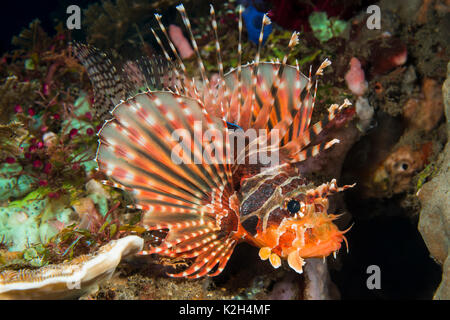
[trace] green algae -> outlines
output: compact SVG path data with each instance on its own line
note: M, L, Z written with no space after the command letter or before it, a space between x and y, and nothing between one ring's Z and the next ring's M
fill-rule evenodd
M7 200L11 198L18 198L24 196L32 190L34 185L38 180L29 175L22 173L23 169L21 165L17 163L4 163L0 165L0 201Z
M333 18L329 19L326 12L313 12L309 17L309 22L315 36L320 42L325 42L329 40L342 34L349 24L345 21Z

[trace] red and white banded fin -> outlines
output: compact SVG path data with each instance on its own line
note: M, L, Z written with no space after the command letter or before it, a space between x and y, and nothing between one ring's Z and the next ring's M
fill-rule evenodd
M317 145L311 146L298 152L298 153L291 157L290 162L293 163L305 161L306 159L317 156L320 152L327 149L340 142L338 139L333 139L331 140Z
M227 118L227 121L238 125L245 129L252 128L260 129L261 128L272 129L282 119L291 118L291 120L299 108L308 108L307 104L302 101L301 93L308 83L309 79L298 71L295 67L278 63L262 62L257 64L256 62L242 67L240 76L238 68L225 75L225 82L231 93L231 102L239 104L243 102L237 99L240 90L243 97L252 97L252 89L256 99L254 103L256 110L260 110L249 124L247 115L244 119L243 114L249 114L248 108L252 108L252 103L244 103L239 106L241 118ZM258 69L257 75L254 74L257 67ZM257 82L253 88L253 81ZM230 108L236 108L236 106L231 105ZM238 81L241 76L241 83Z
M292 159L302 159L308 155L308 150L302 151L310 143L313 136L318 134L331 118L318 123L309 129L309 127L316 97L317 87L317 77L323 75L323 70L332 63L327 59L319 67L313 77L311 68L308 77L301 73L298 67L287 65L287 60L290 52L298 42L298 32L293 32L288 47L289 51L285 55L281 62L260 62L260 54L264 26L270 24L270 20L265 14L261 27L257 53L254 62L242 67L241 63L242 49L241 40L238 44L238 53L239 59L237 68L224 75L219 43L217 33L217 24L213 7L210 8L212 28L214 33L219 71L219 79L217 87L213 87L207 76L202 59L191 29L190 21L182 4L177 7L188 31L192 45L196 54L198 64L202 79L202 90L196 90L195 80L188 81L184 66L168 36L162 23L160 16L156 16L159 24L169 42L170 46L184 73L185 93L190 96L202 101L205 109L211 116L221 118L226 128L226 122L235 124L244 130L251 129L265 129L268 134L250 143L261 144L261 139L266 139L270 146L267 151L274 151L281 150ZM242 31L242 6L239 6L239 36ZM311 147L311 154L331 145L326 143L322 146ZM251 146L246 147L245 154ZM310 92L313 87L315 92Z
M320 121L311 126L304 131L302 135L299 135L295 138L290 137L289 142L282 146L281 150L284 154L288 154L292 161L292 163L296 161L294 157L299 154L303 150L304 155L306 156L307 151L304 150L310 143L315 141L315 140L322 132L326 128L331 127L335 124L336 120L341 118L348 119L352 117L353 111L348 112L348 108L351 104L346 98L344 102L341 106L335 104L331 105L328 111L328 116L324 118ZM327 141L319 148L325 147L324 149L328 149L326 147ZM304 156L299 156L303 160L298 160L303 162Z
M236 244L236 240L229 238L214 241L204 248L208 248L202 251L197 257L193 264L187 269L182 272L173 274L169 274L169 276L174 277L184 277L192 279L199 278L207 275L210 276L214 276L218 274L222 271L225 264L226 264L233 249ZM217 268L217 271L213 271L214 268Z
M211 119L199 101L168 92L148 92L136 96L118 105L113 111L114 119L105 124L99 134L100 142L97 154L97 160L100 170L106 173L111 179L107 184L130 192L134 199L136 208L144 210L142 221L147 230L169 230L166 237L159 246L142 252L142 254L156 253L174 257L187 256L194 258L204 253L204 247L210 248L212 256L216 259L227 247L219 248L217 240L219 232L224 236L220 224L221 219L229 214L235 214L229 207L229 198L232 191L232 177L228 163L226 148L221 139L208 140L197 136L207 130L218 133L224 133L223 121ZM226 236L222 243L228 241Z

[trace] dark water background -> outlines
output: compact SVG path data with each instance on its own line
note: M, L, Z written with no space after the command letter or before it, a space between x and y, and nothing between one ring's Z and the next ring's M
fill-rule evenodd
M0 9L0 55L14 48L11 42L12 37L18 34L36 18L40 20L45 31L51 35L54 33L54 28L59 20L64 22L68 16L66 12L67 7L71 5L78 5L82 10L86 8L88 4L98 2L98 1L81 0L75 1L71 0L19 1L10 0L1 2Z

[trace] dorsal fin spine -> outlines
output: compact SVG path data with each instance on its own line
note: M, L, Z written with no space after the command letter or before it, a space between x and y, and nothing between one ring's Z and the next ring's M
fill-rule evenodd
M180 13L183 21L189 33L190 39L191 39L191 43L197 56L197 59L199 66L203 82L204 82L205 86L208 86L209 82L208 77L207 79L205 68L196 42L193 34L189 18L187 16L184 6L181 4L176 7L176 8Z

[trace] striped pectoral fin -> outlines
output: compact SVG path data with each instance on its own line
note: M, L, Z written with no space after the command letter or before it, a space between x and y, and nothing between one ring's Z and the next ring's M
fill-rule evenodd
M197 273L189 276L189 278L197 278L202 277L206 275L210 276L214 276L214 275L219 269L220 264L224 261L226 263L228 259L227 258L228 254L230 250L234 245L235 240L229 239L225 241L225 243L220 245L215 248L211 254L207 257L208 261L204 267L200 269ZM211 274L209 273L217 267L217 270Z
M169 175L170 169L165 170L165 175L159 174L163 169L140 166L138 162L134 161L130 161L117 157L117 153L111 152L100 147L101 155L98 159L100 169L104 171L110 177L113 182L113 186L116 186L131 193L137 204L143 207L147 207L156 204L164 205L165 203L183 206L189 208L196 205L200 205L202 196L206 191L197 185L182 177L175 174Z
M162 241L159 246L151 248L144 253L147 254L158 254L175 258L190 259L195 259L192 266L184 271L176 274L170 275L176 277L198 278L206 275L211 276L211 271L216 275L222 271L232 252L236 242L233 238L223 235L222 229L217 224L216 217L219 215L226 215L230 213L230 209L225 205L228 201L222 202L222 198L214 197L215 201L211 204L203 206L185 213L180 213L168 211L169 207L162 211L146 212L143 218L142 223L147 226L147 230L168 230L166 236Z
M196 275L208 274L218 264L223 266L223 259L228 259L231 245L220 225L221 217L231 213L228 200L232 192L231 169L226 157L227 153L226 124L223 120L213 120L206 109L199 101L167 92L149 92L136 96L117 106L113 112L114 120L107 122L100 132L100 143L97 155L98 167L110 177L111 184L130 192L135 201L135 207L144 210L142 225L149 230L162 230L166 234L158 246L147 249L141 254L150 254L155 253L171 257L194 258L198 267L194 270ZM187 142L175 140L171 134L174 130L181 130L191 138ZM172 150L178 146L191 156L173 158ZM211 134L216 134L217 139L207 140L202 133L207 131ZM199 256L205 257L209 259L205 264L201 264ZM204 139L196 139L201 133ZM223 238L218 241L219 233ZM185 274L193 273L191 269Z
M227 246L226 250L224 250L219 258L218 263L217 270L214 272L208 274L209 277L217 276L218 275L222 272L225 267L227 263L230 258L235 246L236 246L237 242L236 240L233 240L233 242Z
M206 275L211 276L219 274L225 266L237 242L232 236L224 234L222 229L218 226L214 216L214 211L201 215L195 213L178 215L174 214L154 213L146 213L143 221L145 224L154 225L148 229L169 229L166 237L158 247L152 248L146 253L157 253L161 255L186 259L195 259L192 265L187 269L182 272L168 275L175 277L179 277L198 278ZM219 206L215 206L215 211L219 211ZM227 214L228 209L224 209L224 214Z
M113 113L115 120L106 123L100 134L101 141L97 154L97 159L100 169L117 182L144 194L147 189L156 190L168 194L172 194L197 204L211 193L214 188L218 189L229 181L231 174L226 166L225 152L207 153L207 159L203 159L205 149L210 150L212 146L203 140L196 140L195 123L199 122L200 130L209 129L216 133L223 129L223 124L210 121L206 118L207 114L197 101L166 92L156 92L154 93L141 94L117 106ZM188 141L184 139L178 140L172 134L177 130L182 131ZM212 143L219 150L225 150L223 139L218 139L222 141ZM175 161L173 152L176 148L182 149L182 153L175 155Z
M204 246L217 239L217 234L213 228L209 228L206 226L202 225L198 227L184 228L185 223L178 223L173 227L174 224L170 224L166 223L165 225L158 225L158 227L167 226L169 230L166 237L158 247L151 248L147 253L156 253L171 256L182 256L181 253L191 253L196 249Z
M177 277L198 278L207 275L217 266L218 269L209 275L212 276L218 272L222 271L224 266L228 259L235 244L235 240L230 238L228 239L222 239L214 241L207 245L205 250L198 256L190 267L182 272L168 275L172 277Z
M200 249L206 246L211 242L217 239L218 236L217 233L204 233L194 237L189 238L185 238L177 244L175 248L173 248L173 254L182 258L193 258L198 256Z
M115 115L119 121L115 120L107 123L100 132L101 142L97 154L97 159L100 169L112 178L125 185L131 186L135 189L140 190L152 185L157 187L168 193L179 194L180 190L195 189L200 192L189 192L193 194L205 193L200 189L207 190L211 179L206 175L201 175L198 167L189 166L184 163L177 165L171 161L171 151L176 144L171 139L169 132L157 132L158 128L152 128L152 122L148 123L148 117L153 117L156 124L156 117L147 111L147 118L142 116L140 112L133 107L133 102L127 102L127 104L121 105L115 109ZM136 105L140 106L141 102L135 101Z
M217 238L217 232L221 230L216 224L215 214L218 206L207 205L197 206L181 211L178 205L175 203L162 208L152 207L143 215L142 222L148 230L169 230L165 238L155 252L172 253L178 253L192 250L209 242Z
M173 277L177 277L198 278L206 275L211 276L219 274L225 266L237 242L238 241L231 236L224 235L220 227L217 226L214 217L211 217L211 213L203 216L193 213L184 214L154 213L147 212L143 219L143 223L147 225L149 230L168 229L167 234L159 246L148 249L144 254L158 254L175 258L190 259L194 259L192 265L182 272L172 274L168 274Z
M169 276L174 277L192 277L196 273L200 271L207 263L209 258L220 249L223 245L219 239L210 243L201 250L199 255L196 258L192 265L182 272L176 273L168 273Z

